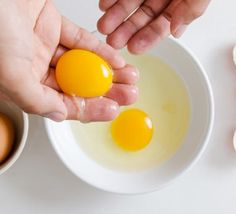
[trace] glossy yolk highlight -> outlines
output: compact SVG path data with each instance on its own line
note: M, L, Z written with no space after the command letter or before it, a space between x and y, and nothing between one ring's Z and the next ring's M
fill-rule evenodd
M63 92L72 96L89 97L103 96L111 87L112 83L112 72L110 66L102 58L95 54L91 52L84 50L74 49L76 50L71 50L62 55L57 64L56 69L56 79L58 84Z
M150 119L146 113L138 109L130 109L121 113L112 123L112 128L111 126L112 132L112 137L116 144L123 149L127 151L137 151L142 149L148 145L152 137L153 133L153 128L151 119Z

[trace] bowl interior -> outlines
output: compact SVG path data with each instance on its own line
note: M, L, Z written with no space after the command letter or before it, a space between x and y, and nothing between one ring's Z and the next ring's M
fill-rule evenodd
M196 161L200 156L207 143L212 127L214 109L213 108L212 94L209 82L205 74L203 69L189 51L173 39L167 39L151 50L150 53L158 56L175 70L183 80L189 94L191 109L191 119L189 128L183 145L173 157L159 166L145 171L133 172L131 173L118 171L106 168L92 160L86 155L75 140L70 128L69 122L56 123L46 119L45 122L48 134L55 149L59 156L68 168L76 175L88 183L101 189L112 192L130 194L147 192L159 189L180 175Z
M7 170L16 160L19 156L23 149L25 144L28 132L28 116L21 110L16 106L14 104L1 101L0 102L0 112L1 112L7 115L13 122L16 133L13 150L11 152L9 156L0 166L0 174L1 174Z

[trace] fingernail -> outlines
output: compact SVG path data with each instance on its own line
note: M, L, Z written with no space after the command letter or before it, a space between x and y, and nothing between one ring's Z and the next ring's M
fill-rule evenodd
M65 115L59 112L54 112L50 113L44 116L46 117L57 122L63 121L65 119Z
M175 31L173 34L174 37L178 38L182 36L182 35L185 31L187 27L187 25L180 25Z
M133 54L142 54L149 48L154 44L145 38L141 38L137 40L135 41L137 42L132 42L132 44L130 45L128 45L128 50Z
M143 50L145 50L148 44L148 42L144 39L140 39L136 46L136 51L139 52L143 52Z
M136 70L132 71L132 75L135 79L135 81L138 81L140 77L140 73L138 69L139 68L135 68L135 69Z

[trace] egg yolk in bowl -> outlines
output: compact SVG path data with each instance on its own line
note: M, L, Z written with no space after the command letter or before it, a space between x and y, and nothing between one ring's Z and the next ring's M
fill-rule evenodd
M127 151L137 151L142 149L148 145L152 138L153 132L153 127L151 119L150 119L146 113L141 110L137 109L129 109L127 110L122 112L112 123L111 129L112 137L115 143L121 148Z

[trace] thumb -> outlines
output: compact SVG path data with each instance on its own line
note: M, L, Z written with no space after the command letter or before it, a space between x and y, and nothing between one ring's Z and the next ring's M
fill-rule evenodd
M27 81L21 84L17 84L16 87L12 87L9 91L7 88L5 92L11 100L15 103L22 109L26 112L32 114L36 114L41 116L46 117L59 122L60 121L65 120L67 116L67 112L65 104L64 104L62 95L55 90L40 83L36 83L32 81Z
M63 101L63 95L59 93L55 90L49 87L45 86L43 86L43 92L44 90L43 98L43 102L40 106L41 112L37 113L40 115L48 118L58 122L65 120L67 117L67 109L65 104ZM44 102L44 106L43 104Z

